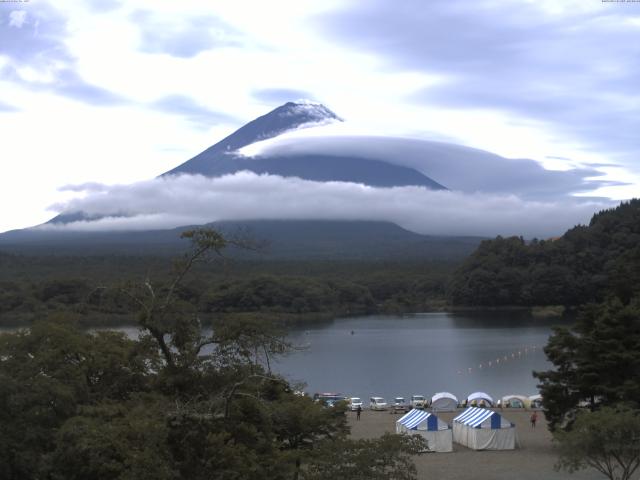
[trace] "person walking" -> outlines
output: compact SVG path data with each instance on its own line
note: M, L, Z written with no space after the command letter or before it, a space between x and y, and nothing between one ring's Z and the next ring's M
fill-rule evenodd
M536 427L537 417L537 413L538 412L534 411L531 416L530 419L531 424L531 428L535 428Z
M359 404L356 410L356 420L359 421L361 416L362 408Z

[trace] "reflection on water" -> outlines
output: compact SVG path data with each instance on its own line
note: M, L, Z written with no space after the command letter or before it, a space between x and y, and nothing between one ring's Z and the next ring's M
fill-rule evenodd
M310 394L317 391L334 391L365 398L375 394L389 398L417 394L431 395L440 391L449 391L462 398L475 391L485 391L496 399L507 394L537 394L536 381L530 373L534 370L544 370L550 367L542 350L551 332L551 326L560 321L540 320L523 314L487 312L483 314L460 314L434 313L399 316L373 316L339 319L329 324L309 326L292 331L290 338L296 345L307 346L305 350L296 352L278 360L275 367L291 381L305 381Z

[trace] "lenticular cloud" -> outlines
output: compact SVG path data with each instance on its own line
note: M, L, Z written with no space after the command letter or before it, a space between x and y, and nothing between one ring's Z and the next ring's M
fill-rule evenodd
M227 220L281 219L356 220L390 221L418 233L434 235L523 235L527 237L543 237L556 235L577 224L587 222L595 211L609 207L608 203L577 198L559 201L528 201L513 195L435 191L420 187L377 188L355 183L341 182L319 182L246 172L215 178L193 175L158 178L129 185L102 186L88 185L83 197L51 207L59 213L83 212L90 219L61 224L51 223L39 228L93 231L162 229Z

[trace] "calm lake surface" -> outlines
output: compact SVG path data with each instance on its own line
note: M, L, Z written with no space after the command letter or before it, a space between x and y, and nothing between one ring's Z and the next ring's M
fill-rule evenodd
M327 323L296 329L289 335L294 344L306 348L278 360L273 367L292 382L303 381L307 384L306 392L338 392L367 399L371 396L383 396L388 400L396 396L408 397L414 394L432 395L440 391L449 391L461 399L475 391L484 391L497 399L506 394L537 394L536 381L530 373L534 370L545 370L550 368L542 349L551 333L551 326L562 322L558 320L536 319L516 313L492 313L478 314L429 313L398 316L369 316L339 319Z
M550 368L542 349L551 333L552 324L567 323L557 319L536 319L518 312L484 312L480 313L429 313L406 315L376 315L335 319L331 321L307 325L292 330L288 339L302 349L272 362L272 368L286 377L290 382L306 382L305 391L311 394L318 392L338 392L350 396L358 396L368 401L369 396L382 396L389 400L396 396L408 397L415 393L430 396L439 391L449 391L462 400L471 392L484 391L496 399L508 394L532 395L537 393L536 381L530 373L534 370L545 370ZM116 329L134 337L138 334L137 327L123 327ZM0 331L11 331L16 329L0 329Z

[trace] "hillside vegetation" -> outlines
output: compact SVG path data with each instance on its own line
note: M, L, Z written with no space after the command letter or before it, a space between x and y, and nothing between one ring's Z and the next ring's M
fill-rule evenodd
M557 305L574 306L601 300L612 293L624 301L630 299L640 288L640 200L635 199L621 204L616 208L602 211L594 215L588 226L576 226L557 239L525 242L522 237L498 238L484 241L455 273L448 289L448 300L455 305L482 306L516 306Z
M287 321L305 321L347 315L388 312L423 311L445 303L445 288L455 264L444 262L351 262L340 261L272 262L235 260L231 262L214 262L194 268L193 276L178 289L176 295L191 311L195 311L204 318L222 315L259 314ZM146 276L163 281L167 273L167 258L143 256L31 256L0 254L0 326L22 325L63 312L73 312L82 325L118 325L135 323L131 301L121 290L129 283L143 280Z
M640 200L633 200L595 215L588 226L576 226L557 239L525 241L522 237L487 239L463 262L445 255L439 260L392 259L347 260L343 259L257 260L237 259L198 266L189 280L176 292L180 300L202 316L260 314L287 321L301 321L357 314L414 312L452 307L525 307L555 305L573 307L603 300L611 293L626 302L638 291L640 283ZM131 300L119 293L127 282L138 281L147 277L163 280L167 272L167 257L147 255L77 255L63 256L0 253L0 326L24 325L60 312L74 312L83 325L108 325L133 323Z
M285 332L261 318L230 322L219 321L204 330L200 316L193 315L188 303L176 294L196 264L218 255L229 243L218 232L203 229L184 233L193 246L165 275L165 281L144 278L119 289L131 301L139 330L137 339L116 331L86 331L77 326L68 312L36 320L30 328L0 335L0 478L4 480L46 479L85 480L274 479L318 480L327 478L416 479L416 470L412 456L428 447L421 437L387 435L371 440L350 440L344 401L330 409L295 391L297 387L271 370L271 360L292 350ZM41 296L57 292L58 288L41 290ZM78 286L71 283L65 291L72 292Z

